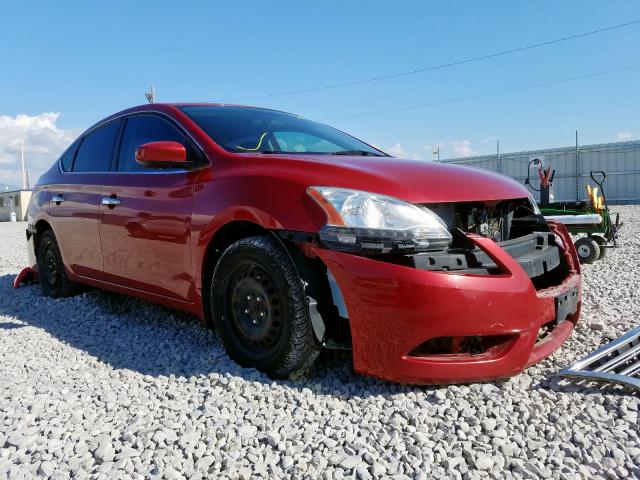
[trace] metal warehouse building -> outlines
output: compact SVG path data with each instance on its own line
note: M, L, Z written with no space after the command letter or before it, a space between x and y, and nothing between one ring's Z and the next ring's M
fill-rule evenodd
M545 166L550 166L556 170L553 186L555 201L587 200L585 184L595 185L590 176L590 170L601 170L606 172L605 192L609 203L631 203L640 202L640 141L632 141L603 144L585 145L542 150L480 156L443 160L442 163L451 163L492 170L511 177L521 183L525 181L529 164L532 160L537 158L543 162ZM539 185L538 168L532 164L530 170L531 182L537 189ZM537 200L539 193L533 192Z

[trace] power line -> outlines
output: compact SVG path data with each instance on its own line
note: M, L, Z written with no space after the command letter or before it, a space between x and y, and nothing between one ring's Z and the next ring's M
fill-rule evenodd
M311 88L294 90L251 96L238 97L225 100L226 101L233 101L265 98L307 93L352 86L407 76L434 70L447 68L515 53L585 37L629 26L640 23L640 19L635 20L586 32L538 43L492 53L484 55L432 66L423 67L411 70L346 82L333 84Z
M640 64L621 68L598 72L556 80L527 85L503 90L497 90L469 96L457 97L451 98L423 104L417 104L375 111L357 113L339 116L325 117L319 120L330 120L351 118L355 117L387 113L424 108L450 103L476 99L507 93L511 93L553 85L605 75L640 68Z
M596 112L640 107L640 104L625 104L623 105L610 105L596 108L557 112L552 114L533 116L534 117L517 118L503 121L488 123L483 123L481 127L502 127L520 124L528 125L531 121L547 120L547 119L580 114L584 114ZM466 130L477 130L477 124L460 126L459 125L442 130L431 131L425 132L424 129L419 131L403 132L392 134L387 133L385 138L397 140L398 137L422 135L432 137L440 136L445 134L449 134L453 132L460 132Z

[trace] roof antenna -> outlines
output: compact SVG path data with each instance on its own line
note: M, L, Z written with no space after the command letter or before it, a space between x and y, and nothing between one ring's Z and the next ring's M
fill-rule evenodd
M153 85L152 85L150 89L150 91L145 93L145 97L146 97L149 103L155 103L156 96L155 93L155 89Z

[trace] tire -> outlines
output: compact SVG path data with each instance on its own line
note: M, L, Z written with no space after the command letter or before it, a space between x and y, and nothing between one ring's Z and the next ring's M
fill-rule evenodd
M606 245L608 244L607 240L603 237L599 235L592 235L591 238L594 239L599 246L599 255L598 259L602 259L606 256L607 250Z
M588 237L584 237L578 239L574 244L576 248L580 262L580 263L585 264L592 264L599 258L600 254L600 248L597 242L592 238Z
M215 269L211 286L211 313L217 333L230 357L242 366L256 368L275 378L285 378L310 366L320 353L320 346L316 340L309 317L307 300L303 283L290 257L281 244L270 236L258 236L242 239L234 243L223 252Z
M52 230L46 230L40 237L38 243L38 251L37 260L39 275L39 280L43 294L46 296L54 298L67 297L71 296L75 293L77 285L68 278L56 238Z

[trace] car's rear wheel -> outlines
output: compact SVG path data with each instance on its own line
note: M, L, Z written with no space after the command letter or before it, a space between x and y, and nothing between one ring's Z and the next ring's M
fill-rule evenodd
M310 365L318 356L320 348L314 336L309 318L307 302L303 283L289 255L275 239L267 236L245 238L235 242L224 251L215 269L211 289L211 306L215 327L229 355L242 366L256 368L274 377L283 378Z
M38 243L38 252L37 259L39 275L39 281L44 295L54 298L73 296L76 290L76 284L69 280L65 268L57 241L53 231L47 229L40 237Z

